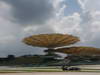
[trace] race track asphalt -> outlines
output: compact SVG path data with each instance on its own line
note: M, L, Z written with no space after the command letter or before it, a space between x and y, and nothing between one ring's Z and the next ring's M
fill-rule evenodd
M92 72L33 72L31 73L1 73L0 75L86 75L84 74L89 75L100 75L100 73Z

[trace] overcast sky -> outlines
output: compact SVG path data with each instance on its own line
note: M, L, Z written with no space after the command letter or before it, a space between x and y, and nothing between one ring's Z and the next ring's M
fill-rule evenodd
M22 39L27 36L34 35L32 34L47 33L65 33L74 35L79 37L82 40L76 45L86 46L90 46L100 48L100 0L0 0L0 56L6 56L9 54L13 54L17 56L27 54L38 54L43 53L43 49L41 48L36 48L29 46L28 46L23 43L22 44Z

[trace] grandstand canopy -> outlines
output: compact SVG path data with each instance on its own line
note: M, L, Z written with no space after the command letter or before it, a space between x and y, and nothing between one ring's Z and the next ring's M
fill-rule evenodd
M24 38L23 41L25 44L33 46L42 47L49 48L53 48L65 46L73 44L79 41L79 38L71 35L65 34L41 34L37 35L33 35L29 37Z
M82 47L75 47L63 48L55 49L55 52L65 53L66 54L70 54L82 56L88 56L95 55L100 56L100 49L99 48L89 47L84 47L80 46Z

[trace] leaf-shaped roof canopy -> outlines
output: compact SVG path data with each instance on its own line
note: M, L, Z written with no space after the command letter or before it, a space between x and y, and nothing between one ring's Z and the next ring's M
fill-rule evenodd
M76 47L62 48L56 49L55 52L66 53L67 54L80 55L85 56L98 55L99 57L100 53L100 49L99 48L89 47L84 47L80 46L82 47Z
M53 48L65 46L72 44L73 44L79 41L79 38L71 35L65 34L41 34L37 35L33 35L29 37L24 38L23 41L25 43L28 45L40 47Z

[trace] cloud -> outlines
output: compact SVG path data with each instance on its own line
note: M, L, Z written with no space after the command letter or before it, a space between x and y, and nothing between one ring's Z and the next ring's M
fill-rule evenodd
M82 13L81 14L80 12L82 21L80 25L81 29L80 27L81 31L81 34L84 34L82 36L85 41L84 45L85 43L85 45L89 45L93 46L98 47L100 46L99 44L100 40L99 38L100 38L99 34L100 32L100 21L99 23L100 19L100 10L99 5L100 7L100 1L98 0L83 0L85 1L81 0L78 0L79 3L82 9Z
M76 32L78 29L78 27L80 23L81 19L80 18L80 14L78 13L73 13L72 15L63 17L62 18L55 21L55 23L54 28L56 32L63 33L73 33L75 29Z
M66 5L62 4L64 5L60 6L59 11L55 13L59 15L56 15L56 19L55 17L50 23L49 21L49 25L55 24L53 26L53 27L55 31L55 32L64 33L69 33L77 36L80 37L81 41L79 44L80 45L90 46L99 47L98 42L99 41L100 43L100 39L98 38L100 38L99 34L100 30L100 21L99 23L100 19L100 10L98 9L98 5L100 2L98 1L93 0L92 4L91 1L92 0L86 0L82 1L84 0L79 0L80 6L81 4L82 11L80 12L75 12L67 16L65 16L65 14L64 10L68 11L66 9Z
M99 6L100 8L100 1L98 0L78 0L78 2L83 10L86 11L93 11L100 10Z
M78 0L78 2L81 6L81 7L84 11L85 7L85 3L86 4L88 0Z
M35 34L42 34L55 33L55 31L53 27L48 25L44 25L42 26L29 26L23 29L24 37L27 36Z
M99 35L100 31L100 11L99 6L98 8L100 2L96 0L77 0L80 5L81 9L75 10L72 11L72 13L69 13L70 10L70 6L76 8L75 3L73 5L73 2L71 3L72 5L67 5L65 2L65 0L1 0L0 3L0 41L0 56L4 56L8 54L14 54L18 55L29 54L34 54L43 53L43 49L39 48L35 48L30 46L25 45L22 41L23 38L31 35L43 33L62 33L71 34L80 37L81 41L78 45L91 46L99 47L100 37ZM79 6L78 4L77 7ZM67 8L69 9L68 11ZM82 12L79 12L80 11Z
M21 25L26 26L24 25L35 24L39 24L37 25L44 23L49 19L53 16L53 11L54 11L52 3L51 4L50 0L2 0L2 1L7 3L7 4L11 6L11 14L13 18L12 19L13 21L20 24Z
M9 0L1 0L0 3L0 32L0 54L1 52L0 56L5 56L9 54L16 54L17 56L20 55L34 53L32 54L43 53L43 52L44 51L39 48L35 48L26 46L23 42L22 44L22 39L27 36L34 35L32 34L47 33L53 33L55 32L53 26L54 25L49 25L49 19L54 17L56 16L52 16L52 14L56 15L56 10L53 10L57 8L55 8L53 9L54 6L47 0L42 0L42 3L41 0L30 0L27 2L26 0L13 0L15 1ZM19 15L22 13L25 13L23 14L25 18L21 19ZM34 12L33 14L34 10L36 10L35 13ZM12 20L13 18L15 21L15 22ZM15 4L13 3L16 2ZM33 4L36 3L38 4ZM22 3L22 8L21 6ZM16 15L17 17L14 16ZM38 21L41 20L40 22ZM40 24L41 22L41 26ZM25 1L25 4L24 2ZM18 4L20 5L17 5ZM24 6L26 7L23 7ZM29 8L31 9L28 9ZM45 22L47 23L44 23Z

